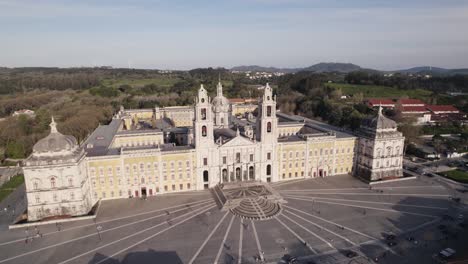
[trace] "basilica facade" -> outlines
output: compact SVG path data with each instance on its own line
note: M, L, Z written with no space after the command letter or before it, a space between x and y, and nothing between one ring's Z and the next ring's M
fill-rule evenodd
M276 97L268 84L263 87L263 96L259 99L255 112L251 106L233 106L223 94L223 87L219 82L215 97L211 98L205 88L201 86L192 106L188 106L147 109L120 109L109 124L99 126L83 143L78 144L75 138L60 134L53 119L50 134L35 145L32 154L24 163L24 168L28 206L28 220L33 221L56 216L74 216L87 214L99 200L160 195L166 193L193 191L208 189L220 184L243 181L275 182L318 177L328 177L341 174L363 173L365 179L376 180L386 177L401 176L402 146L376 167L368 167L382 157L361 150L361 136L349 134L329 125L299 116L285 114L276 110ZM386 121L384 126L366 127L368 134L364 135L366 148L381 149L401 143L401 137L388 127ZM371 137L373 128L377 137Z

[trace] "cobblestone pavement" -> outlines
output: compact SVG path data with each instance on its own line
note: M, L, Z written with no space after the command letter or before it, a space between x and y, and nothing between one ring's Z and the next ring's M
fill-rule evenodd
M210 191L162 195L150 197L146 200L126 199L104 201L95 222L88 220L65 223L59 226L54 223L42 226L0 231L0 263L254 263L263 261L267 263L286 263L285 256L297 257L299 263L375 263L376 257L380 263L438 263L431 257L434 253L450 243L447 233L440 230L439 225L446 225L449 234L463 231L454 220L443 220L444 215L450 215L456 218L465 211L449 199L450 192L440 185L430 181L412 180L369 186L350 176L345 175L332 177L276 183L271 185L288 203L283 204L281 213L268 220L256 221L240 218L227 211L220 211ZM386 237L393 233L396 245L388 247ZM358 255L352 258L346 256L351 250ZM407 241L408 236L414 237L414 241Z

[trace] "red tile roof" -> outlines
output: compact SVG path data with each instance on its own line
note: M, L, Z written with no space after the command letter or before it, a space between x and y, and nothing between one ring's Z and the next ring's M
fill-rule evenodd
M245 101L245 99L239 98L229 98L231 99L227 99L232 103L244 103Z
M451 105L427 105L426 108L433 112L453 112L458 113L459 111L458 109Z
M372 105L394 105L395 103L395 102L389 99L368 99L368 103Z
M401 112L428 112L428 111L425 106L403 106L400 108Z
M401 99L399 100L400 104L405 105L405 104L414 105L424 105L425 103L418 99Z

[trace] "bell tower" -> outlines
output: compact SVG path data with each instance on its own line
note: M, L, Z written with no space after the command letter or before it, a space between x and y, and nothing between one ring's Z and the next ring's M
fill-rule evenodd
M195 108L194 129L195 145L196 147L205 146L209 146L214 144L213 129L213 120L212 107L210 103L210 98L207 93L206 89L205 89L202 84L198 92L198 95L195 100Z
M272 89L267 82L265 87L263 96L260 100L258 108L256 136L257 140L263 143L276 143L277 139L277 128L276 105L276 97L277 96L273 97Z
M276 97L273 96L272 89L267 82L264 89L264 93L259 103L256 125L256 138L259 142L261 159L259 171L261 181L270 182L278 181L278 162L276 162L277 158L277 140L278 136L277 129L277 125L278 121L276 115Z

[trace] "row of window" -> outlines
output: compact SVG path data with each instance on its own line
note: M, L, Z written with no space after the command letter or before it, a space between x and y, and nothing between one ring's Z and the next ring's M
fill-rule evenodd
M240 163L244 161L244 162L246 161L242 160L242 157L240 152L239 152L237 153L236 154L235 161L236 163ZM227 156L223 156L222 159L222 164L226 165L227 163ZM254 154L249 154L249 162L254 162ZM271 160L271 154L269 151L267 154L267 160ZM206 166L208 162L207 158L204 158L204 165Z
M321 149L313 151L311 149L309 152L309 156L326 155L333 154L334 151L332 147L332 149L322 149L321 147ZM301 157L305 157L305 151L298 151L292 152L294 151L289 151L289 154L288 156L286 152L283 153L283 159L285 159L289 156L289 158L294 158L292 157L299 158L301 155ZM351 152L351 148L347 148L345 153L350 153ZM339 154L340 150L339 149L335 149L335 154ZM342 148L341 151L342 154L344 154L345 152L345 148Z
M146 182L149 183L154 183L159 181L159 177L157 175L153 177L149 176L145 177L133 177L133 183L136 184L140 183L143 184ZM92 176L91 181L95 188L98 181L101 185L105 185L107 179L107 181L110 186L114 185L114 179L112 178L98 177L93 177ZM192 175L188 171L186 175L185 173L185 179L190 180ZM179 181L184 179L184 174L180 173L179 172L178 177ZM177 179L175 174L171 174L169 179L173 181ZM117 182L118 185L122 185L122 179L118 177ZM169 176L165 175L162 177L163 181L167 181ZM127 184L131 184L131 177L127 177Z
M150 163L146 163L146 167L144 163L140 163L139 165L135 164L133 164L132 168L134 173L140 172L142 173L146 171L151 171L153 170L158 171L158 163L156 162L152 164ZM163 170L166 170L169 163L169 169L175 169L176 162L173 161L168 163L167 162L162 162L162 166ZM107 174L109 175L113 175L113 167L109 166L108 168L107 166ZM100 176L104 176L104 167L99 167L98 171ZM90 172L91 176L95 176L96 174L96 170L93 166L91 169L90 167ZM120 171L120 167L116 166L118 167L115 167L115 173L118 177L119 176L121 175ZM181 160L177 162L178 168L179 170L183 168L183 164L184 164ZM185 164L185 169L190 169L190 161L186 161ZM126 165L125 167L127 175L128 174L130 173L130 165Z
M53 192L52 197L53 202L59 202L58 194ZM40 195L36 195L35 198L35 202L36 204L40 204L42 202L41 199ZM73 201L75 200L75 196L74 192L70 192L69 195L69 201ZM47 201L42 201L45 202Z
M119 145L126 147L146 146L151 145L155 145L162 144L162 143L159 139L158 141L150 140L145 140L143 141L137 141L121 142L121 144Z
M180 185L173 184L169 186L168 185L164 185L163 190L164 188L164 192L174 191L178 191L191 190L191 185L192 184L189 183L185 184L178 184ZM128 190L127 195L129 196L133 196L139 197L141 193L141 195L153 195L153 190L154 189L148 188L150 189L145 189L146 194L136 190L133 194L131 190ZM105 192L107 191L102 191L101 193L101 197L99 198L111 198L116 197L116 193L113 191ZM123 190L119 190L117 198L118 197L123 197L124 193ZM156 194L161 192L160 187L155 187L154 191ZM98 192L94 192L94 195L95 199L98 199ZM107 196L107 193L109 193L109 196Z
M286 167L292 168L293 166L296 168L300 167L299 166L299 162L286 162L282 164L282 168L285 169L286 169ZM336 160L336 164L342 164L348 161L348 162L352 160L350 158L348 159L338 159ZM322 161L324 164L333 163L333 160L328 160L326 159ZM312 166L312 164L316 164L317 162L317 160L310 160L309 163L310 166ZM301 167L303 167L305 166L305 162L303 160L301 163Z
M386 162L381 164L380 163L378 160L376 163L376 168L380 168L381 166L379 165L382 165L382 168L389 167L390 167L390 163L391 165L390 161L387 160ZM395 159L394 166L399 166L399 160L397 159L396 161ZM385 164L385 167L384 165Z
M326 176L327 171L322 170L317 171L319 172L315 171L313 173L309 171L308 176L318 177L317 176L317 175L321 177ZM335 174L339 172L342 173L349 173L349 167L345 167L347 168L340 168L339 171L336 167L334 170ZM295 178L299 177L299 173L297 172L296 171L293 175L290 171L288 174L288 178ZM304 177L305 174L304 171L301 171L300 173L300 177ZM286 173L283 173L282 175L282 179L286 179Z
M73 187L74 185L72 176L71 178L70 176L67 180L68 185L64 186L59 186L57 181L57 177L53 177L55 176L51 177L50 176L49 183L51 185L47 186L51 188L66 187ZM46 186L41 186L41 182L38 180L33 180L33 188L34 190L38 190L42 188L43 187L48 187Z

